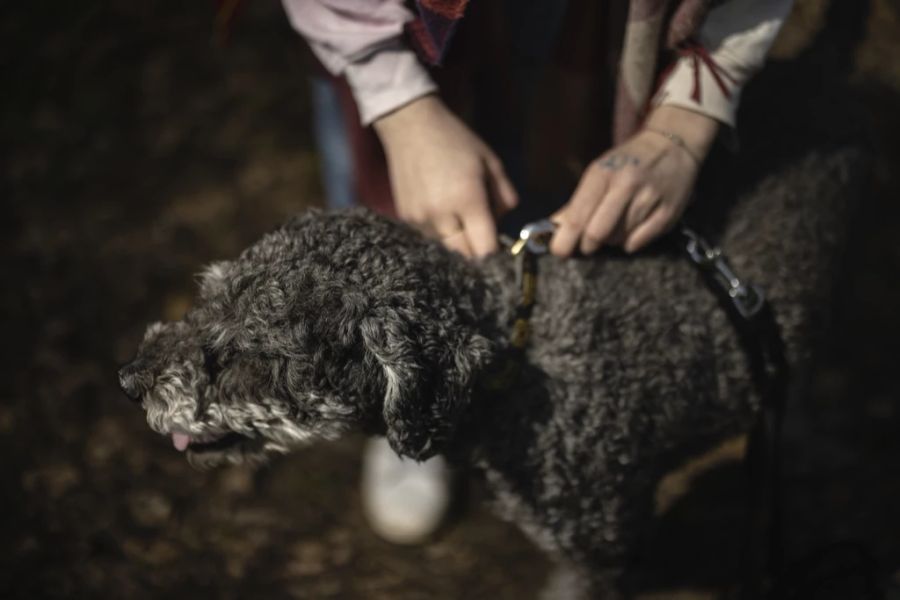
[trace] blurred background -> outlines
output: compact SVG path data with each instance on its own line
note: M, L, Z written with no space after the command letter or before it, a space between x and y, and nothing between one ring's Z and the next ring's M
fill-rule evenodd
M4 152L0 222L3 272L0 416L0 598L84 597L353 598L429 599L534 597L550 567L514 528L493 518L478 504L483 492L475 481L466 487L456 517L432 544L402 549L378 540L363 524L358 493L360 438L285 457L258 471L236 468L199 473L145 424L141 412L116 389L116 367L131 357L148 321L179 318L191 304L196 271L207 261L230 257L293 214L323 202L312 134L307 59L277 0L244 1L224 44L216 39L214 2L95 0L66 2L4 2L0 10L4 82L0 120ZM787 557L799 561L840 540L858 543L876 561L880 587L900 599L900 403L900 227L900 1L874 0L862 11L864 35L853 50L850 84L865 108L862 115L874 156L871 193L860 206L831 334L809 397L791 407L786 466ZM709 599L734 579L741 539L741 468L735 461L726 461L670 497L642 582L643 598ZM800 0L772 55L784 61L802 52L824 24L828 1ZM854 598L859 587L853 565L817 597ZM856 115L833 114L835 126Z

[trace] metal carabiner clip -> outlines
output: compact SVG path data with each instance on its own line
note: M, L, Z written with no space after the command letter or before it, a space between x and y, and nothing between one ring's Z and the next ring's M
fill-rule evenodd
M512 256L518 256L525 248L534 255L546 254L549 250L549 242L557 226L547 218L524 225L519 234L519 239L515 241L510 250Z
M766 300L765 294L761 288L740 278L734 271L730 263L719 248L711 245L695 231L683 225L681 230L687 241L685 248L690 259L699 267L712 275L712 279L726 293L728 298L741 316L748 320L754 318L762 309Z

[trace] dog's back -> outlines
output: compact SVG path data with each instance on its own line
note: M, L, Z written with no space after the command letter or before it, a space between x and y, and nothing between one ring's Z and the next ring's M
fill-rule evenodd
M714 174L701 189L703 195L692 213L701 225L710 231L731 261L739 275L759 285L765 292L773 308L787 346L789 360L797 366L811 358L811 350L826 332L839 273L844 266L843 257L855 211L864 199L869 161L859 132L840 132L831 139L822 136L823 127L812 124L797 127L792 140L764 133L780 121L775 114L769 126L747 138L747 150L724 162L721 173ZM815 129L817 135L805 133Z
M641 535L652 516L652 492L662 473L684 448L749 429L760 406L744 350L728 317L693 265L673 247L662 241L656 248L634 257L607 251L595 257L564 261L547 256L540 261L537 305L532 318L533 338L520 378L508 392L482 401L476 426L484 432L477 456L500 500L501 512L525 527L539 543L578 564L613 564ZM794 366L809 358L815 335L823 330L846 236L849 209L860 200L864 170L863 153L852 143L822 143L753 157L753 149L710 165L690 221L724 250L738 274L764 289L774 310Z

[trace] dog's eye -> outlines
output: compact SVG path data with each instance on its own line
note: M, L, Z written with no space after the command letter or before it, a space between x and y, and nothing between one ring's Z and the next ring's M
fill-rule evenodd
M214 385L219 374L223 370L223 366L220 363L215 353L208 347L204 346L202 350L204 359L204 368L208 375L210 385Z

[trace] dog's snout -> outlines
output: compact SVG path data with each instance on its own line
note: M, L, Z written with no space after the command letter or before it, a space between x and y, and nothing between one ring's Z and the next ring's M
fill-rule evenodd
M119 385L128 398L134 401L140 401L143 394L152 387L152 377L140 361L136 360L122 367L118 372Z

